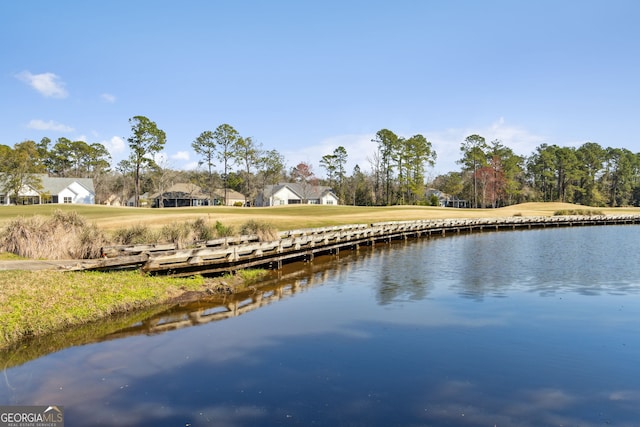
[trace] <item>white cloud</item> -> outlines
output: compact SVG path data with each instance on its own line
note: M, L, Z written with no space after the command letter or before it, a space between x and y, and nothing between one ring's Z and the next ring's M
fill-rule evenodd
M522 128L515 126L506 124L504 118L501 117L499 120L492 124L490 128L486 132L486 138L488 142L498 139L506 146L512 149L517 155L529 155L534 151L536 147L549 140L544 136L534 134Z
M64 84L56 74L52 73L33 74L28 71L24 71L16 75L17 78L29 85L45 97L64 98L68 96L68 93L65 88Z
M59 132L70 132L74 131L74 128L51 120L45 122L45 121L38 119L33 119L28 123L27 127L31 129L42 130L54 131Z
M117 99L116 96L113 95L108 93L104 93L100 95L100 96L103 100L109 103L115 103Z
M187 161L190 159L190 155L189 152L185 151L180 151L170 156L171 159L176 160L182 160Z
M125 142L123 139L117 136L113 136L110 140L106 141L102 141L101 144L105 146L112 156L113 157L117 157L113 155L124 152L126 147Z

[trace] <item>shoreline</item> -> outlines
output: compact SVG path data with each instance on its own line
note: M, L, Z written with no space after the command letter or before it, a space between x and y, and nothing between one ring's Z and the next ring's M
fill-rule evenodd
M118 272L102 272L52 271L45 268L67 266L75 261L13 260L0 261L0 349L5 350L29 337L45 336L62 329L77 327L111 316L147 308L198 301L202 298L234 293L243 286L255 283L259 286L260 277L244 278L240 274L206 279L198 275L181 278L142 275L139 271ZM633 224L640 223L640 215L628 215L635 218ZM31 264L32 268L15 269L14 268ZM550 219L549 223L556 223L560 221ZM3 269L3 264L14 269ZM528 217L517 217L524 221Z
M0 270L0 285L2 289L0 296L0 353L13 348L28 340L50 336L59 331L77 328L108 318L133 314L137 312L197 301L203 298L221 298L250 286L258 277L245 278L241 275L206 278L199 276L180 278L144 275L137 271L117 272L71 272L44 270Z

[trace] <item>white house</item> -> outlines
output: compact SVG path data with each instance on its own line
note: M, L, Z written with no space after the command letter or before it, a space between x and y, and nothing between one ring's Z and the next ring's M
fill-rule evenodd
M17 202L12 195L8 194L7 189L0 187L0 205L7 205L12 203L29 204L41 204L45 203L62 204L95 204L95 190L93 180L89 178L80 178L50 177L44 174L38 174L41 181L42 188L38 189L25 185L19 193Z
M275 185L267 185L258 195L255 202L255 206L275 206L297 204L311 204L334 205L340 204L338 198L330 187L317 185L294 183L283 183Z

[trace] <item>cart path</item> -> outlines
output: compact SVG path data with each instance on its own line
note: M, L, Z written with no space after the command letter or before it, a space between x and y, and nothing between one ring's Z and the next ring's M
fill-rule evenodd
M81 269L82 264L82 260L29 260L0 260L0 271L13 270L39 271L44 270L54 270L65 271Z

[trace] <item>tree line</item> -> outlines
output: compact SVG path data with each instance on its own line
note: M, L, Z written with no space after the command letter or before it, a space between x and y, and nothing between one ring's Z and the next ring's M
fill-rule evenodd
M474 207L496 207L531 201L557 201L592 206L606 206L615 207L640 205L640 154L623 148L604 147L594 142L587 142L578 147L564 147L542 143L528 156L519 156L497 139L489 143L480 135L469 135L461 145L460 171L450 173L437 177L431 185L447 193L464 198Z
M108 151L102 144L58 138L55 142L48 138L38 141L23 141L12 146L0 145L0 190L16 196L25 185L39 189L38 174L43 173L53 176L93 178L96 189L96 203L125 203L132 199L135 206L140 206L141 195L147 193L162 193L174 183L185 182L196 184L209 194L209 204L214 204L214 189L235 190L245 195L247 205L267 186L283 182L299 182L303 188L320 184L331 187L342 204L361 205L438 204L440 200L427 197L426 188L436 188L451 197L466 201L466 206L482 208L497 207L530 201L559 201L594 206L640 206L640 154L621 148L602 147L594 142L586 142L578 148L541 144L528 156L519 155L499 140L488 142L480 134L469 135L460 145L459 169L431 179L427 176L428 168L435 165L437 155L430 141L420 134L402 138L389 129L378 130L373 139L367 171L357 164L350 173L346 170L348 152L342 145L318 159L318 165L324 172L324 178L317 178L311 164L302 162L288 169L283 156L276 149L265 149L251 137L244 137L229 124L222 124L213 130L203 130L190 144L198 157L198 169L189 171L171 169L161 154L166 143L166 133L144 115L130 118L131 135L127 138L130 156L114 165Z

